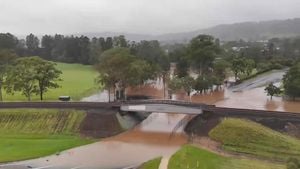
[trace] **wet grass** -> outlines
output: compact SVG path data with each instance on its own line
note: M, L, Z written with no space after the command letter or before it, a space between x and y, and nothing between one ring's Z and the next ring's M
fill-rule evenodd
M86 144L91 143L92 139L82 138L79 135L79 126L85 116L84 112L72 110L63 110L29 109L2 109L0 112L0 162L5 162L22 160L40 157L52 154L74 147Z
M96 92L99 88L95 83L95 78L97 77L98 73L94 70L92 66L77 64L76 64L57 63L57 69L61 70L63 74L61 76L62 81L58 84L62 87L60 88L54 89L50 89L46 94L45 92L44 99L47 100L58 100L58 97L64 95L71 96L72 100L79 100L84 97L92 94ZM25 96L21 95L21 93L16 93L13 95L9 95L4 92L3 93L4 101L26 101L26 100ZM39 101L39 96L34 96L33 95L32 100L37 101Z
M208 151L194 147L194 146L187 145L185 146L184 146L172 156L170 160L168 165L168 169L283 169L286 167L283 165L266 162L256 160L242 159L236 159L229 157L224 157Z
M162 157L161 159L161 157L157 158L156 158L147 162L143 164L142 165L139 169L158 169L161 162Z
M300 140L283 134L270 129L264 126L254 122L248 120L236 119L232 118L228 118L223 120L220 124L210 131L209 136L213 139L222 142L222 145L225 150L241 153L243 153L265 158L285 161L290 157L300 157Z

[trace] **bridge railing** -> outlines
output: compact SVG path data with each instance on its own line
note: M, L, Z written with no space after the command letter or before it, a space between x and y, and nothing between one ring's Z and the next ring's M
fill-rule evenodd
M200 107L206 109L210 108L215 107L214 105L210 105L201 103L196 103L184 101L172 100L155 100L151 99L153 100L135 100L125 101L121 103L124 104L167 104L183 106L194 107Z

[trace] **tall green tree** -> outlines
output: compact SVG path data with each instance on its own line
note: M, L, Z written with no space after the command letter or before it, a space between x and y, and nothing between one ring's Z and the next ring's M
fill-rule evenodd
M216 43L213 36L207 35L199 35L191 40L189 45L188 46L188 54L189 60L192 66L193 66L198 70L200 75L204 73L209 71L209 69L213 66L213 62L220 50L219 46Z
M192 91L195 84L195 82L194 78L193 78L189 76L184 76L186 77L182 77L181 79L182 83L181 81L182 85L183 89L184 89L188 96L190 96L190 94Z
M10 64L14 61L13 60L17 58L16 54L10 50L6 50L2 49L1 51L0 49L0 101L4 101L3 100L2 92L3 86L5 83L5 79L7 75L9 68Z
M45 35L42 37L41 44L41 45L43 49L43 58L47 59L51 59L51 53L55 45L55 42L53 37L49 35Z
M57 82L60 81L61 81L60 76L62 73L61 71L56 68L56 63L47 61L42 59L38 57L32 57L34 58L30 58L34 65L34 71L35 79L37 80L38 84L38 91L40 98L40 100L43 100L43 96L49 89L53 89L58 88L60 87Z
M15 49L18 42L18 39L13 35L9 33L0 33L0 49Z
M39 42L40 44L39 40L40 39L36 36L32 34L28 34L30 35L26 36L26 43L27 49L28 49L30 54L33 55L37 54L36 53L36 51L39 47Z
M234 76L236 81L238 80L238 75L241 73L245 73L246 69L246 64L244 58L238 57L234 57L232 60L231 65L231 70L234 72Z
M38 86L37 81L35 78L34 66L30 59L26 58L18 58L15 63L7 75L6 82L6 92L12 94L16 92L21 92L27 99L29 102L31 99L32 95L37 93L38 91Z
M289 96L290 96L295 99L296 97L300 97L300 62L298 62L298 63L291 67L288 72L284 75L283 81L285 93Z

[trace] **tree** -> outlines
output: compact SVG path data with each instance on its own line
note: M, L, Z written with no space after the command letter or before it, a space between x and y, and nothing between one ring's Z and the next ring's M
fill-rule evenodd
M55 67L56 65L55 63L44 60L38 57L31 57L33 58L28 58L33 62L34 66L35 79L37 80L38 84L38 91L40 96L40 100L43 100L43 95L50 89L54 89L60 87L57 83L57 81L61 81L61 79L59 78L62 73L62 72Z
M105 44L103 50L107 50L113 48L113 38L111 37L107 37L105 41Z
M295 99L296 97L300 97L300 62L298 62L298 63L291 67L288 72L284 75L283 81L285 92L288 96L290 96Z
M39 41L38 37L32 34L28 34L30 35L26 36L26 44L27 48L29 51L31 55L37 54L36 53L36 51L39 47Z
M267 95L271 97L271 99L272 101L272 97L275 95L276 95L280 94L281 90L280 92L280 88L276 87L273 83L271 83L264 89L267 93Z
M15 49L18 42L17 38L13 35L9 33L0 33L0 49Z
M127 86L133 86L141 84L146 80L152 78L153 74L152 73L153 68L150 64L143 60L131 54L129 48L120 48L116 47L108 50L102 53L99 59L99 63L95 66L100 74L100 78L105 78L102 80L99 79L97 80L104 84L106 88L110 89L111 88L115 88L116 84L119 88L118 94L119 93L125 92L125 100L126 98L126 91L125 91Z
M124 47L124 48L128 47L128 42L125 37L124 35L119 35L121 36L115 36L113 39L113 46L116 47Z
M231 67L231 69L234 73L235 78L236 82L239 74L240 73L244 73L245 71L246 65L244 59L239 57L234 57L232 60Z
M182 83L181 79L175 76L175 77L170 80L168 86L171 92L175 92L181 89L182 87Z
M190 95L190 94L193 89L195 82L195 81L192 77L188 76L183 77L181 79L181 83L183 88L187 94L189 97Z
M226 70L229 66L230 68L230 62L229 64L226 60L222 59L216 59L214 62L213 67L213 71L214 75L217 79L220 82L217 84L220 84L220 86L226 77Z
M212 88L213 84L213 83L212 79L209 76L205 75L199 75L194 84L194 89L199 92L202 93L206 91L211 88Z
M215 58L220 51L220 50L213 37L209 35L199 35L191 40L189 45L188 48L188 54L189 60L192 65L193 66L198 69L200 76L204 73L209 71L213 64L213 62Z
M3 101L2 91L4 83L5 83L5 78L7 75L9 68L9 67L13 60L17 57L16 54L9 50L3 50L5 49L1 50L0 51L0 101Z
M246 59L244 62L245 66L245 71L248 77L250 75L255 67L255 63L254 60L250 59Z
M43 50L43 57L46 59L51 59L51 53L55 45L55 43L53 42L55 42L53 37L49 35L46 35L42 37L41 43Z
M108 93L108 100L109 98L108 102L112 101L111 100L110 94L111 92L111 88L114 87L114 86L117 81L118 80L114 80L111 76L110 78L107 74L99 74L98 78L96 79L96 83L100 84L104 89L107 89Z
M9 72L6 79L7 82L6 89L8 93L14 94L14 92L21 92L30 102L32 94L39 94L42 101L43 99L43 94L49 90L47 89L53 88L57 88L60 86L56 82L60 80L59 77L62 72L56 69L55 66L56 64L42 59L38 57L28 57L22 58L17 59L15 63Z
M19 58L10 70L8 74L7 73L6 84L6 89L7 93L13 94L16 92L21 92L28 100L29 101L31 100L31 96L35 93L37 93L38 89L37 80L35 79L35 75L33 67L35 66L33 64L29 59L25 58Z

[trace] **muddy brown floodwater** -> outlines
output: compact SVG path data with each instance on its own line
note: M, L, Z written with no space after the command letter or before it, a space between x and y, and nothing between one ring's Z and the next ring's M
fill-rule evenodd
M55 155L38 159L21 162L15 164L26 166L28 165L37 167L48 166L53 166L57 168L62 168L66 167L73 168L89 168L112 169L122 168L130 166L135 166L140 164L145 161L161 156L168 157L180 148L181 145L187 143L187 136L183 133L183 128L179 128L173 135L172 133L176 125L186 116L182 114L168 114L152 113L147 119L133 129L119 135L102 140L96 143L68 150L59 155ZM206 94L195 94L189 98L185 93L181 92L173 96L174 99L181 100L187 100L200 103L215 104L219 106L238 108L245 108L271 110L295 112L300 112L300 103L285 101L278 97L274 97L271 101L264 91L264 87L260 87L252 89L235 92L226 88L219 91ZM146 95L158 99L163 98L163 88L161 82L158 81L150 85L141 86L133 88L130 88L126 91L131 95Z

